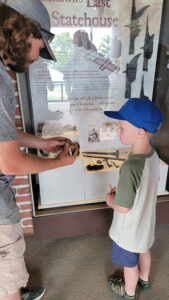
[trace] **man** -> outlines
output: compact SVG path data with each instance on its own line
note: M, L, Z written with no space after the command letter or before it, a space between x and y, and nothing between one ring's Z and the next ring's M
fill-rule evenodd
M16 130L15 125L15 99L12 81L6 71L5 66L17 72L24 72L28 69L29 65L38 59L39 55L47 59L56 60L49 44L54 35L50 31L50 21L48 13L40 0L0 0L0 300L27 300L40 299L44 293L44 287L30 292L25 287L28 280L28 274L25 267L24 258L25 244L22 232L20 217L11 185L14 175L18 175L31 174L68 165L73 164L77 155L78 149L75 150L72 156L69 155L69 146L65 138L60 137L48 139L42 139ZM42 158L25 153L20 150L20 146L33 148L37 148L52 152L62 150L58 157L53 159Z

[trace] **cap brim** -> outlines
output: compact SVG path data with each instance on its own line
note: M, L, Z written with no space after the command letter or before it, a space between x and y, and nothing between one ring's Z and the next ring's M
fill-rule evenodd
M40 56L43 58L55 61L55 62L57 61L55 56L47 40L44 32L42 31L40 31L41 35L45 45L45 48L42 48L40 51Z
M120 115L118 111L104 111L104 114L109 117L114 119L123 120L125 119Z

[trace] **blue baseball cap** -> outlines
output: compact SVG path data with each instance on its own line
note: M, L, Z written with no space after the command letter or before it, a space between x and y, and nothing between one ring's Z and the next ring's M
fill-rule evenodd
M123 120L127 121L136 127L145 129L147 132L154 133L156 132L159 126L163 121L163 118L161 113L159 109L153 102L148 99L136 98L130 98L121 108L119 111L104 111L104 114L109 117L114 119Z

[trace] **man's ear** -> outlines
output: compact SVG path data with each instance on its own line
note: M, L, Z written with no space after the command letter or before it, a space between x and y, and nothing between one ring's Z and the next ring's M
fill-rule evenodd
M142 128L138 128L138 136L140 137L144 137L146 133L146 131Z

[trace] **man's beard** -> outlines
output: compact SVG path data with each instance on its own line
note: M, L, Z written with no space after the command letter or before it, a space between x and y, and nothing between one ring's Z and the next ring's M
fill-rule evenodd
M29 64L24 65L14 64L16 65L10 64L8 64L8 67L13 71L17 73L26 73L24 72L28 71Z

